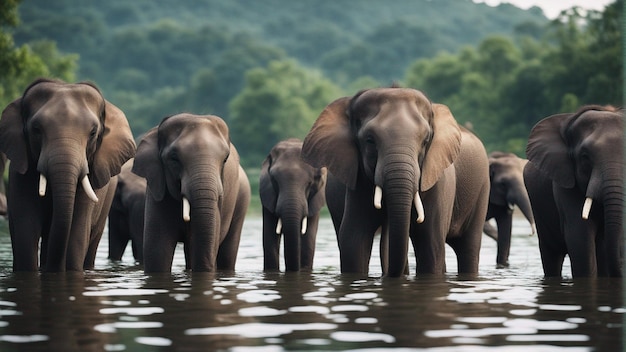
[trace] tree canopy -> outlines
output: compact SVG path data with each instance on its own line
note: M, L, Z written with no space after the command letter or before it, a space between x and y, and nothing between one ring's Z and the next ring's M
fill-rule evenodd
M3 105L16 98L35 76L50 76L69 80L93 80L103 91L106 97L125 111L136 137L158 123L165 116L184 111L224 117L246 166L256 168L272 145L283 138L302 137L327 103L365 88L398 84L423 90L434 101L449 105L457 120L473 128L490 151L498 149L523 155L529 130L540 118L590 103L621 105L623 91L622 36L622 0L615 1L602 12L585 12L574 7L550 22L537 7L525 11L508 4L492 7L469 0L400 0L389 2L362 0L349 3L326 0L294 1L202 0L178 2L154 0L87 2L79 0L30 0L26 2L7 0L0 5L0 100Z

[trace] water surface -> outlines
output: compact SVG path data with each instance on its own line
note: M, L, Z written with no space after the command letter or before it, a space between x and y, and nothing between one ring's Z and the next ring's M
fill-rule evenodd
M335 236L329 218L321 221L313 273L264 273L261 237L262 220L252 217L245 221L236 273L185 273L182 248L177 249L171 274L147 275L133 262L129 249L119 264L106 260L106 233L100 246L95 270L82 273L50 274L12 273L10 243L6 221L0 221L0 351L159 351L229 350L233 351L330 350L362 350L521 351L607 351L622 351L622 321L625 311L622 302L622 283L620 279L572 280L568 264L563 279L544 280L536 238L528 236L530 228L522 218L515 221L509 269L495 269L496 242L485 236L482 245L479 277L467 278L456 276L456 261L450 248L447 254L448 274L444 277L411 277L381 280L377 249L373 253L369 277L340 274ZM415 262L411 259L411 273L415 272Z

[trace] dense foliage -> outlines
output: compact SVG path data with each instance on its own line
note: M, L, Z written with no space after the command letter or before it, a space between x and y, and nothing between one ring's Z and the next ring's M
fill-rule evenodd
M524 157L527 136L530 130L539 119L557 113L574 111L583 104L595 104L621 106L623 98L622 14L622 2L615 2L602 13L583 13L577 9L567 11L546 27L546 34L539 42L523 36L517 40L496 36L487 37L478 47L468 47L455 54L442 54L434 58L417 60L407 72L406 85L423 89L431 99L448 104L458 120L471 126L479 135L489 150L506 150Z
M92 80L100 86L108 99L125 110L137 137L167 115L183 111L216 114L228 120L232 136L248 168L258 168L263 156L277 140L293 136L302 138L323 107L340 96L354 94L358 89L396 83L421 89L435 101L448 104L459 121L471 125L490 150L503 149L524 155L525 140L532 125L541 118L557 112L574 110L578 105L589 103L621 105L622 89L621 35L622 1L616 2L601 13L582 13L573 9L556 21L549 22L537 7L525 11L506 4L494 8L467 0L400 0L390 1L364 0L350 2L326 0L289 1L207 0L180 1L156 0L115 0L96 2L76 0L31 0L18 4L21 23L17 26L16 0L6 1L0 5L0 102L4 105L19 95L32 78L41 75L73 80Z

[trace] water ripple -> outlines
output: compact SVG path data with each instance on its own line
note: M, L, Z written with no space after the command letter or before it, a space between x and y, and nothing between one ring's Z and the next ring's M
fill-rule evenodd
M297 324L273 324L251 323L242 324L227 326L189 329L185 331L185 335L237 335L248 338L259 338L276 337L289 334L295 331L331 330L336 329L337 324L321 323Z

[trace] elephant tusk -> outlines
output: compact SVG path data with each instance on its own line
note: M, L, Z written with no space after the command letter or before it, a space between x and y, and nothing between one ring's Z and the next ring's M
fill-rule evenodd
M587 220L589 216L592 204L593 201L591 197L587 197L585 200L583 207L582 214L582 218L585 220Z
M417 223L422 223L425 219L424 210L420 195L418 190L415 195L414 201L417 213L417 220L416 218Z
M189 222L190 220L190 205L189 200L185 197L183 197L182 200L182 213L183 219L185 222Z
M374 207L377 209L381 209L382 205L382 189L380 186L376 186L375 188L374 195Z
M301 232L302 235L306 234L308 224L307 219L307 217L305 216L302 221Z
M81 184L85 192L89 198L93 201L97 203L99 201L90 183L87 175L85 175L81 181Z
M507 203L508 209L510 210L514 210L515 204L511 203Z
M277 235L281 235L282 233L282 222L280 218L279 217L276 228L276 233Z
M534 222L532 225L531 223L531 233L530 235L532 236L537 234L536 224L535 226Z
M45 196L46 193L47 181L46 177L42 174L40 174L39 187L39 194L41 197Z

